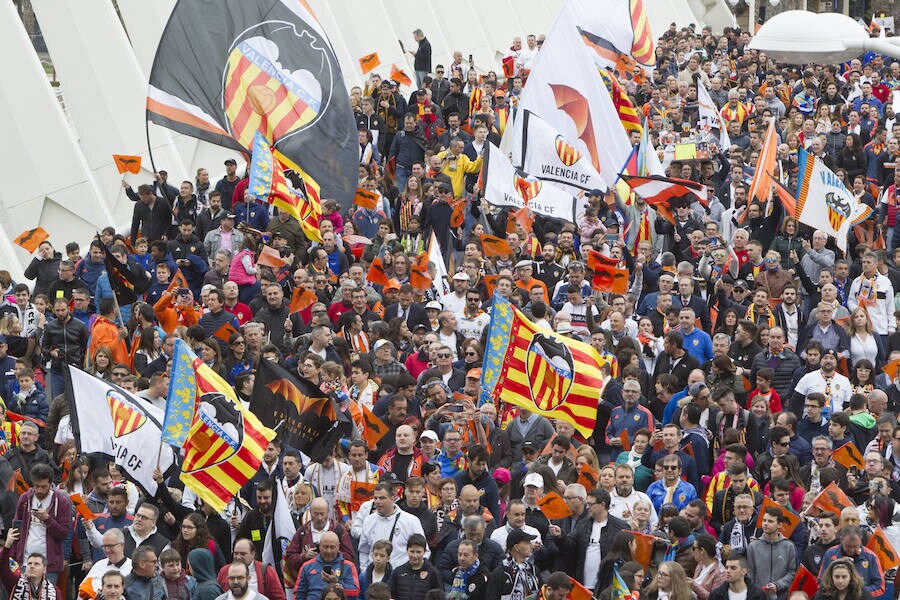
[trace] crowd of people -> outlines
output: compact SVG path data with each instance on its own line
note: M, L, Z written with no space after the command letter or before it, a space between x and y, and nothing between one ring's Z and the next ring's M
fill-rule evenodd
M900 377L898 222L900 130L889 94L900 85L900 65L872 55L841 65L784 66L749 48L749 32L671 26L657 41L655 70L619 75L672 176L693 179L709 189L709 205L675 203L671 221L643 200L588 189L584 218L573 224L538 218L531 227L484 200L477 184L485 143L499 143L543 42L543 35L513 40L505 76L481 69L457 50L449 64L433 64L426 34L415 31L416 91L404 99L396 83L371 73L367 86L349 91L359 130L359 186L380 198L373 209L324 200L320 242L310 243L295 219L253 198L233 159L215 184L206 168L175 188L164 171L127 194L135 202L132 229L125 236L108 226L85 250L76 242L43 241L19 283L0 270L0 453L2 543L0 577L10 598L196 599L563 600L578 585L604 600L634 591L651 600L808 600L810 592L791 588L801 566L819 582L814 600L893 599L896 568L866 546L874 536L900 551ZM175 340L182 339L230 385L248 410L259 361L276 361L309 381L345 391L355 431L319 463L276 439L266 448L259 471L221 513L210 508L175 476L156 472L157 494L138 488L107 458L79 455L66 398L65 365L79 366L158 407L165 407ZM494 295L502 296L540 326L591 344L609 366L592 435L584 437L565 419L550 419L482 393L481 370ZM770 122L779 140L776 175L791 190L801 147L824 162L875 213L851 235L846 255L829 236L797 222L776 199L748 198L748 187ZM595 290L588 259L594 250L610 256L631 273L627 294ZM727 125L731 147L718 147L698 124L697 82L705 85ZM415 269L434 232L449 272L447 281L430 283ZM266 537L282 491L297 531L284 547ZM854 503L838 512L809 511L816 497L835 482ZM107 260L132 274L137 302L118 303ZM667 144L705 139L709 158L670 160ZM362 438L364 408L382 420L387 432L374 446ZM562 497L570 516L548 518L540 500L553 491ZM504 237L511 253L485 256L480 234ZM831 455L850 444L864 464L847 467ZM639 556L637 534L654 536L652 556ZM781 533L789 515L799 521L787 538ZM359 484L370 485L371 499L358 499Z

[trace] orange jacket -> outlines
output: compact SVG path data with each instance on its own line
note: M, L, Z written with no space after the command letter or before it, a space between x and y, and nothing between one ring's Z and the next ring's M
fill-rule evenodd
M88 355L92 361L96 352L101 346L105 346L111 350L113 354L113 361L117 364L130 364L130 355L124 339L119 337L119 326L115 323L101 316L95 321L91 331L91 337Z
M160 325L166 333L172 333L177 326L182 325L189 327L198 323L200 319L200 316L192 305L184 307L177 307L173 301L173 295L170 291L165 291L154 306L154 312L158 320Z

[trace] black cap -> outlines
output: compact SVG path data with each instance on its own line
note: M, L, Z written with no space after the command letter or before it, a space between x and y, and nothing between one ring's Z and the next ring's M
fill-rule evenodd
M734 277L733 276L729 274L725 274L722 278L723 283L727 285L735 285L736 282Z
M437 184L437 189L438 191L447 192L451 191L451 186L445 182L441 182Z
M393 485L398 485L402 483L398 476L391 471L387 471L382 474L379 479L380 482L385 482L389 483Z
M827 355L831 355L837 359L838 355L837 351L833 348L828 348L823 350L821 356L823 357Z
M228 212L223 215L222 218L225 218L233 220L236 218L236 215L232 213Z
M237 164L236 160L231 158L224 160L224 165L232 165L236 166Z
M528 450L537 451L537 447L535 443L532 441L528 440L523 442L522 447L522 451Z
M520 529L514 529L507 535L506 546L507 551L517 544L524 541L533 541L537 537Z
M423 95L421 96L427 95L427 90L423 89L419 89L416 91L416 95Z
M587 195L590 196L603 196L604 192L602 190L598 189L593 189L589 191Z

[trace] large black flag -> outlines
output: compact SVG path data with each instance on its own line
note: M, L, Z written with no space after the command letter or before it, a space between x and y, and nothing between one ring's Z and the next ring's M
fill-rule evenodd
M311 382L294 374L277 364L266 360L261 360L256 375L250 409L264 425L273 428L282 423L280 430L283 442L298 449L317 463L326 457L342 437L350 436L352 424L347 415L339 411L334 400Z
M310 184L321 189L319 195L350 206L357 186L357 132L343 77L331 43L305 1L296 0L178 0L163 33L152 67L147 102L147 115L154 123L212 143L250 153L255 132L260 130L274 146L280 160Z

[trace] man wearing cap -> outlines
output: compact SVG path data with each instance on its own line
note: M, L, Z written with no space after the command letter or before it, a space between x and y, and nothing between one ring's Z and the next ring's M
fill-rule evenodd
M307 248L309 243L297 220L285 211L275 208L275 218L270 220L268 224L268 230L271 235L279 234L283 236L287 242L287 246L291 249L291 253L298 257L303 257Z
M387 377L395 377L400 374L406 372L406 368L395 358L394 353L396 349L394 343L386 339L378 339L373 346L373 352L374 356L373 367L374 372L377 377L382 380Z
M485 598L496 600L520 600L530 597L538 592L540 588L540 579L534 564L532 542L537 538L521 530L514 530L507 535L506 546L506 553L500 565L491 574L488 581Z
M462 313L466 306L466 293L469 287L470 277L465 271L461 271L454 274L451 279L452 292L441 299L442 309L458 314Z
M549 304L549 296L546 284L542 281L533 277L533 261L529 259L519 261L515 266L516 270L516 285L518 289L523 291L526 295L530 294L533 287L537 285L543 289L544 295L543 301Z
M463 339L471 339L480 340L483 332L490 322L490 318L481 308L481 297L477 290L471 289L466 294L466 303L463 313L457 320L457 331L462 335Z
M221 195L221 205L227 211L231 210L233 200L234 192L240 180L236 173L237 169L237 163L235 159L229 158L224 161L226 172L225 176L216 183L214 190Z
M850 400L853 390L849 380L843 375L836 372L838 361L838 354L834 348L829 347L823 350L820 360L820 368L803 376L794 388L789 401L790 410L795 414L803 414L804 401L809 393L818 392L825 395L825 412L829 414L844 411Z
M535 448L542 449L555 433L553 426L547 418L529 411L519 407L517 416L505 428L509 432L513 462L521 461L524 442L529 441L533 443Z
M498 88L494 93L494 105L493 109L494 115L494 121L500 135L502 136L508 120L510 116L511 107L507 103L507 96L506 91L502 88Z

